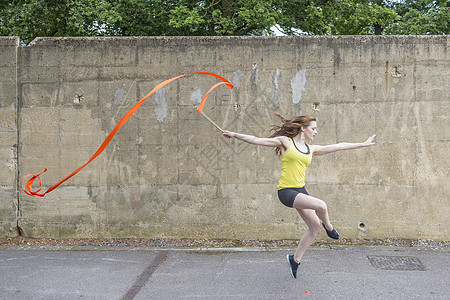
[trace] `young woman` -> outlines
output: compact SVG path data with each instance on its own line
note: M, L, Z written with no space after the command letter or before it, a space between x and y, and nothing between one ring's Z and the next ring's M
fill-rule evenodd
M292 277L296 278L297 270L301 260L306 250L314 241L316 237L320 234L322 225L324 227L328 236L334 239L339 239L339 234L333 227L329 219L327 207L325 202L309 195L305 188L305 172L313 156L318 156L331 153L342 150L349 150L374 145L375 134L362 143L340 143L323 146L307 144L307 141L312 141L317 133L317 128L316 119L309 115L297 116L291 119L285 119L281 116L277 115L282 121L282 125L273 127L274 133L270 138L262 138L225 130L222 134L228 138L235 138L251 144L276 148L276 152L281 158L281 173L278 185L278 196L281 202L288 207L295 208L308 227L308 229L301 238L297 248L293 255L287 255L287 259L290 266Z

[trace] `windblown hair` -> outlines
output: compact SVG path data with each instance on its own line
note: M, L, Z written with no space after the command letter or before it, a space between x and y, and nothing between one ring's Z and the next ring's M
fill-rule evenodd
M310 115L306 115L296 116L290 119L286 119L278 114L274 114L281 119L283 125L274 125L271 130L275 132L270 136L271 138L279 136L286 136L292 138L299 134L302 127L307 127L312 121L316 121L316 118ZM281 150L277 146L276 153L279 157L281 154Z

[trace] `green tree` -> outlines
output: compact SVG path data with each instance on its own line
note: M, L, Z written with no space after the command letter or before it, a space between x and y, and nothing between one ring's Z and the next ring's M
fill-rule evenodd
M102 2L102 10L99 17L104 25L103 29L105 35L197 35L201 36L214 35L260 35L270 31L270 27L275 24L277 14L272 5L272 0L212 0L208 1L180 0L165 1L157 0L107 0Z
M269 34L271 26L275 24L278 13L272 4L273 0L211 0L207 1L177 0L164 1L160 0L7 0L0 3L0 35L19 35L26 44L38 36L135 36L152 35L156 36L165 35L256 35Z
M431 34L435 35L446 34L450 34L450 1L415 0L407 0L392 4L401 18L386 29L386 34L410 34L427 35Z
M316 35L332 34L333 35L344 35L381 34L384 28L395 22L400 18L394 9L382 1L356 0L332 0L328 1L312 0L300 0L284 1L280 0L279 5L281 9L282 15L279 20L277 20L282 32L291 35L299 34Z
M169 25L174 28L178 29L183 35L261 35L270 31L271 26L275 25L278 14L271 0L218 0L202 1L183 0L178 1L179 5L170 11L170 18Z
M99 2L95 0L35 0L31 1L21 0L2 1L0 16L0 35L19 35L26 44L38 36L90 36L99 34L99 28L100 24L97 17L98 5Z
M196 35L200 36L225 35L270 35L272 26L276 25L283 32L289 35L334 35L389 34L449 34L449 1L415 0L392 1L382 0L209 0L202 1L190 0L9 0L2 0L0 4L0 35L18 35L26 44L39 36L141 36Z
M102 25L101 32L104 35L119 36L149 36L172 35L178 35L178 32L168 25L169 21L170 11L177 7L177 1L147 0L103 0L101 6L98 11L98 17L99 21Z

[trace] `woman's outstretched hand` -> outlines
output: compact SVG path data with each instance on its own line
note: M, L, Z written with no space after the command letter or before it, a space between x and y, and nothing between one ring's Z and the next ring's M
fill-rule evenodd
M373 141L376 136L377 135L373 135L369 137L363 144L364 147L368 147L373 145L376 143L374 142Z
M233 136L233 132L232 132L225 130L222 132L222 135L228 138L232 138Z

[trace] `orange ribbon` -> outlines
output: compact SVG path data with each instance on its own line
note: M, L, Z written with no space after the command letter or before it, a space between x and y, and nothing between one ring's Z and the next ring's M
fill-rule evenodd
M40 175L47 171L46 167L43 172L36 175L34 174L29 174L23 177L21 181L21 189L28 195L38 197L43 197L50 192L79 172L103 152L114 136L118 131L137 110L148 97L164 86L173 81L182 77L193 74L201 74L215 77L223 81L213 85L205 95L197 109L198 113L202 113L205 102L210 92L220 85L225 84L232 90L233 86L228 80L221 76L210 72L193 72L174 77L164 81L159 84L154 88L135 105L127 112L117 124L94 154L89 160L89 161L77 169L43 193L39 193L42 188L42 183L40 177ZM39 181L39 189L36 191L31 191L32 185L37 178ZM23 187L22 183L24 179L31 176L31 177L26 184L26 191Z

